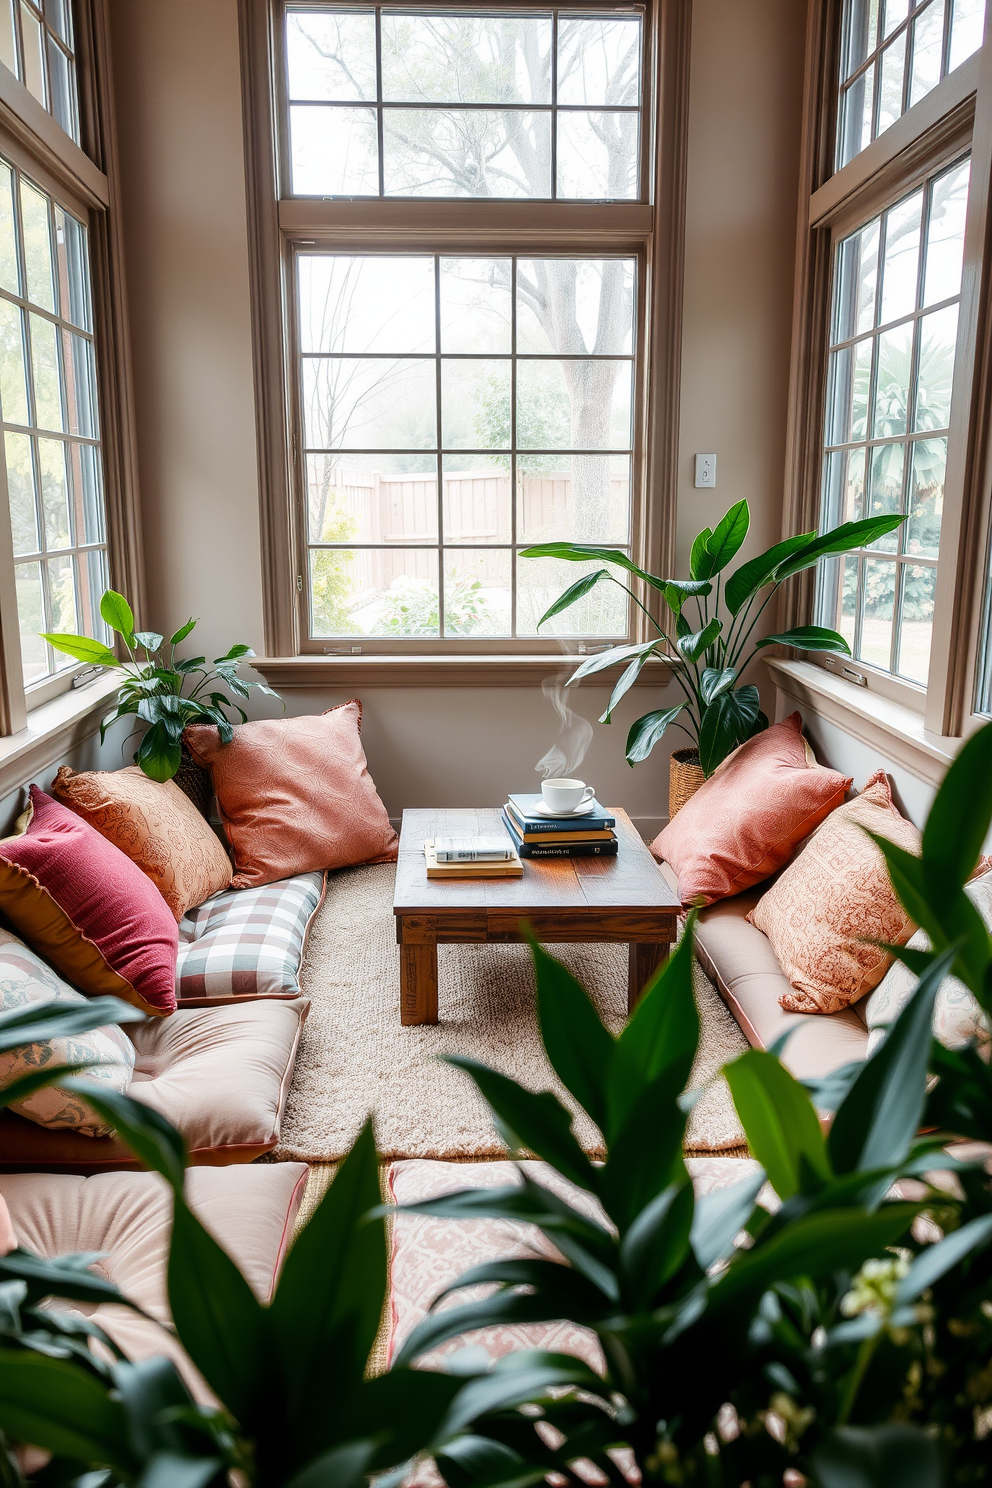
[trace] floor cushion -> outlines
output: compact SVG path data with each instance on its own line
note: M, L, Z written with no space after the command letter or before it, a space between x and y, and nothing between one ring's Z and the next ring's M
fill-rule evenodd
M256 888L224 891L190 912L180 921L176 989L178 1006L209 1006L249 1000L259 997L293 998L299 996L299 972L311 923L324 898L325 874L314 871Z
M131 1026L130 1034L136 1050L136 1064L130 1094L165 1115L185 1136L193 1162L218 1165L249 1162L276 1145L308 1001L302 998L291 1001L262 1001L210 1009L181 1009L168 1020L150 1020ZM85 1171L138 1167L129 1149L117 1136L89 1139L72 1132L46 1131L9 1112L0 1117L0 1169L61 1169Z
M535 1226L499 1220L456 1220L417 1215L396 1215L392 1225L390 1262L391 1312L389 1323L388 1354L390 1361L439 1294L469 1268L505 1257L540 1257L560 1259L558 1251ZM602 1355L595 1333L566 1320L541 1324L509 1325L473 1331L445 1343L417 1361L424 1367L439 1367L445 1357L469 1345L481 1345L493 1360L516 1350L538 1348L578 1356L595 1369L602 1370ZM394 1161L387 1173L387 1188L392 1202L409 1204L459 1189L501 1187L518 1182L518 1165L509 1161L458 1163L421 1159ZM717 1158L686 1162L698 1195L724 1187L758 1170L758 1165L749 1159ZM593 1218L603 1217L596 1200L567 1182L544 1163L529 1160L520 1165L528 1174ZM485 1295L487 1288L468 1288L445 1299L440 1309L465 1303Z
M29 805L17 822L14 834L0 841L0 911L14 930L73 986L88 995L113 994L152 1015L163 1016L175 1010L176 921L155 885L123 852L77 815L32 785Z
M172 1192L156 1173L107 1173L90 1176L33 1173L0 1176L0 1207L5 1199L18 1244L47 1259L74 1252L99 1253L95 1268L154 1318L167 1323L166 1270L172 1211ZM289 1243L308 1174L304 1164L286 1163L244 1167L191 1167L186 1176L186 1194L192 1210L237 1263L260 1301L269 1302ZM118 1305L72 1304L70 1310L90 1316L130 1358L138 1360L164 1353L174 1359L199 1402L211 1403L210 1391L179 1346L164 1329Z
M177 922L189 910L230 885L233 869L222 842L189 798L173 781L152 780L136 764L113 771L75 772L66 766L59 769L52 786L52 795L82 818L119 849L146 874L165 899Z

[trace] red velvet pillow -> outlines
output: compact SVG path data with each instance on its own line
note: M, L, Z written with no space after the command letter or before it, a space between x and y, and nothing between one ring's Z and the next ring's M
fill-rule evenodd
M117 995L147 1013L163 1016L176 1010L175 979L178 937L176 920L158 889L128 857L86 822L32 785L29 806L19 819L13 836L0 840L0 911L24 940L76 988L89 995Z
M655 857L668 862L679 876L679 891L683 904L710 903L741 892L769 877L786 863L795 849L844 799L853 781L837 772L818 765L802 734L801 715L797 712L739 746L686 803L650 846Z

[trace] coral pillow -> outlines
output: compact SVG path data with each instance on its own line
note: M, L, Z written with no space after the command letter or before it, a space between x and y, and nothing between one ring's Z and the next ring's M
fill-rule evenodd
M113 994L152 1014L163 1016L175 1010L175 973L178 944L177 924L159 891L134 863L86 822L32 785L29 806L18 820L14 835L0 841L0 911L23 939L77 989L89 995Z
M650 846L655 857L669 863L679 877L679 891L683 904L710 903L746 890L773 874L786 863L797 845L843 801L852 779L818 765L802 734L799 712L740 745L678 812Z
M0 1194L0 1256L6 1255L16 1248L18 1243L13 1227L8 1207L4 1198Z
M158 782L151 779L136 765L115 771L74 773L68 766L59 769L51 793L128 856L156 885L177 921L190 909L230 886L233 869L221 842L191 801L172 781Z
M883 855L862 828L868 828L912 853L920 852L920 833L894 806L886 774L881 770L870 778L859 796L837 809L817 830L797 857L760 899L747 918L768 937L784 973L795 990L779 999L782 1007L790 1012L831 1014L850 1005L879 985L893 958L869 940L904 945L917 929L892 889Z
M361 704L355 699L319 715L249 722L235 728L232 743L223 746L215 726L189 725L183 738L197 762L210 770L218 807L235 860L234 888L253 887L306 872L396 859L398 841L368 770L360 738Z

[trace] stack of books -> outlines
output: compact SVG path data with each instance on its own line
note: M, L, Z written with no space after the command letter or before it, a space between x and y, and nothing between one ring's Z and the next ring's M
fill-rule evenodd
M519 856L512 844L503 834L489 836L453 837L439 837L425 841L424 847L428 880L474 878L510 878L522 876L523 871Z
M614 830L617 821L594 799L581 814L554 816L546 814L542 796L538 794L511 794L503 810L503 820L519 858L553 858L587 856L614 857L618 852L618 843Z

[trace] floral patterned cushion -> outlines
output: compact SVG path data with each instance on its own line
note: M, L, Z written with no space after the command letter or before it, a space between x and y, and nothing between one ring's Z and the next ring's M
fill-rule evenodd
M135 1064L135 1049L120 1027L109 1025L87 1033L30 1043L0 1054L0 1089L33 1070L48 1066L92 1062L85 1077L120 1093L127 1093ZM9 1010L37 1002L84 1003L87 999L61 981L32 950L10 933L0 929L0 1010ZM78 1096L54 1087L46 1087L13 1104L11 1109L41 1126L73 1130L84 1136L103 1137L112 1131Z
M177 1005L201 1007L266 997L292 999L300 996L299 971L311 922L323 899L325 876L320 872L311 872L255 888L229 890L218 894L185 916L180 923L176 979Z
M974 1038L987 1058L992 1047L988 1018L967 988L957 977L947 976L938 990L934 1011L933 1030L936 1039L949 1048L960 1048ZM868 1055L872 1054L884 1039L886 1028L897 1018L917 985L917 978L903 963L896 961L866 1004L866 1019L869 1030ZM988 927L992 930L992 872L967 884L966 890ZM919 929L907 943L912 949L931 950L931 944L925 931Z

